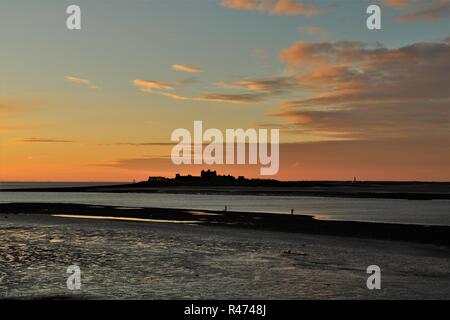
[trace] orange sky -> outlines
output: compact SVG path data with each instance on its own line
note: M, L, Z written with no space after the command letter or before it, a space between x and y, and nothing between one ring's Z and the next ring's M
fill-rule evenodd
M9 44L0 54L0 181L121 181L144 180L150 175L174 176L176 172L196 174L203 168L213 168L224 174L259 177L260 165L174 166L170 160L172 131L180 127L192 130L193 120L202 120L206 128L280 129L280 169L277 175L264 177L288 180L351 180L355 176L361 180L409 180L450 181L450 44L448 34L449 1L381 1L384 19L382 31L368 31L365 25L364 4L360 1L350 1L332 8L323 1L308 3L293 0L264 2L256 1L225 0L190 3L140 2L127 6L81 1L84 27L78 31L68 31L61 23L65 5L43 0L39 8L40 15L32 15L34 3L24 12L23 4L12 1L3 8L9 18L0 22L0 42Z

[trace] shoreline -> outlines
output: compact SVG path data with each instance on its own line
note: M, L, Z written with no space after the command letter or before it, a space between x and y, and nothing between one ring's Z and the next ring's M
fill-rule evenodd
M60 187L40 187L0 189L0 192L90 192L113 193L157 193L182 194L251 195L289 196L308 197L328 197L351 198L393 199L416 200L450 200L450 183L412 182L359 182L355 183L347 182L309 182L286 182L279 185L221 185L158 183L152 183L142 182L129 184L111 185Z
M80 216L77 218L106 219L115 220L119 223L126 221L145 222L149 223L156 222L199 224L203 225L256 230L277 231L277 232L307 234L336 236L394 241L401 241L432 244L450 247L450 226L402 224L348 221L328 220L319 220L307 215L284 215L280 214L205 210L129 207L51 203L2 203L0 207L1 216L5 219L11 214L36 214L74 216Z

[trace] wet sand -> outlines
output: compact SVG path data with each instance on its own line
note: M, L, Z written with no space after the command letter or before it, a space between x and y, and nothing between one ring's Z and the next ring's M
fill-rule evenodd
M46 299L50 298L79 299L450 299L450 272L449 227L337 221L319 221L310 216L194 210L37 203L0 204L0 298ZM82 290L72 292L66 288L67 266L77 264L82 270ZM367 266L376 264L382 269L382 290L367 290Z
M56 298L147 299L450 299L450 254L448 249L434 245L319 235L214 226L203 224L188 224L99 220L57 217L46 214L1 214L0 222L0 297L34 299ZM69 291L66 286L67 266L77 264L81 269L82 286L80 291ZM366 286L366 267L375 264L380 266L382 274L381 290L368 290Z
M262 213L198 210L171 209L161 208L129 208L109 206L100 206L76 204L40 203L6 203L0 205L0 213L7 214L19 214L80 215L102 217L102 219L119 220L133 219L158 220L170 222L195 223L209 226L272 231L307 234L315 234L398 241L406 241L435 244L450 247L450 226L430 226L399 224L342 221L318 220L306 215L289 215Z

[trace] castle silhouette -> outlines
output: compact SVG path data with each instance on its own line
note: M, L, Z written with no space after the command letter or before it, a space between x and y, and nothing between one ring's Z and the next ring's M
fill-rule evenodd
M150 176L147 181L148 183L167 182L172 181L181 183L186 182L204 182L216 184L220 184L224 183L226 184L230 184L234 182L240 182L249 181L243 176L235 177L231 175L220 175L214 170L201 170L200 176L186 175L184 176L178 173L176 175L174 179L172 179L160 176Z

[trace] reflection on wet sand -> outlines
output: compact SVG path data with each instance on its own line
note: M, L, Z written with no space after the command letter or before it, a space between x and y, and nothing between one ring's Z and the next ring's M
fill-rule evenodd
M67 218L86 219L109 220L128 221L137 222L141 222L164 223L187 224L192 224L201 223L201 221L187 220L174 220L152 219L144 218L122 217L105 216L79 215L74 215L57 214L51 216L58 217Z
M190 210L186 212L188 213L195 216L221 216L224 214L210 212L200 211L196 211Z

